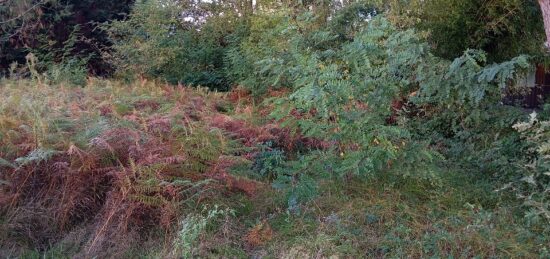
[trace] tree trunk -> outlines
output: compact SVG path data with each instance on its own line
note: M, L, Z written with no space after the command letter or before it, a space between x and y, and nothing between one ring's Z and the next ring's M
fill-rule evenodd
M541 8L543 17L545 30L546 36L546 46L549 47L550 41L550 0L538 0L539 4Z

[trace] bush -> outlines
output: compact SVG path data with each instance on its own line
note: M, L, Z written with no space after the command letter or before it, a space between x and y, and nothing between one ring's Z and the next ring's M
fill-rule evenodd
M123 19L128 12L134 0L113 1L109 0L49 0L33 1L27 0L21 1L3 1L0 7L0 32L0 76L8 75L9 65L15 62L23 65L28 54L33 53L45 65L38 70L42 73L46 72L51 64L62 64L67 61L69 57L81 61L86 74L101 76L110 76L114 69L102 57L102 53L110 47L110 41L105 32L96 28L97 24L112 20ZM79 32L78 38L74 39L75 31Z
M515 124L514 127L521 135L522 139L527 143L527 148L524 154L524 162L521 169L517 175L516 181L509 184L507 188L512 188L520 199L524 201L524 205L528 208L527 217L531 223L544 225L550 222L550 125L550 121L538 121L536 113L531 113L529 121ZM544 227L548 231L548 227Z
M488 59L493 62L502 62L522 54L537 56L544 56L542 45L545 37L541 12L537 0L495 0L489 1L467 0L409 0L407 1L394 1L390 13L394 15L393 19L406 27L413 27L426 32L427 37L434 47L433 53L444 58L451 59L462 54L465 49L479 49L488 53Z
M350 176L371 177L382 174L396 174L405 179L438 185L437 164L442 160L437 151L449 155L453 162L466 163L494 174L508 167L507 173L495 177L502 180L515 173L508 162L521 151L518 136L509 130L521 113L512 107L503 107L500 103L504 92L513 83L515 76L530 67L527 56L521 56L499 64L488 64L486 52L468 49L461 57L451 61L434 56L427 42L414 30L400 31L385 18L378 17L366 22L363 18L366 9L354 5L342 12L357 12L356 22L333 20L328 26L320 27L316 16L310 12L294 18L280 16L258 17L257 28L251 26L249 37L229 53L228 57L237 70L251 71L236 75L238 81L258 96L276 88L286 88L292 90L290 95L269 100L274 107L273 118L309 137L332 144L332 148L304 154L304 161L316 161L322 156L322 164L302 163L297 169L301 174L284 173L278 176L287 182L278 186L297 186L294 182L300 179L316 179L330 177L345 178ZM488 163L496 149L501 159ZM494 130L492 135L487 133L487 126ZM341 26L352 26L350 29L343 30ZM469 163L461 158L472 158ZM352 39L341 35L353 35ZM444 148L434 148L442 145L448 145Z
M230 35L239 21L230 11L224 16L214 16L202 23L195 20L185 20L195 16L182 17L192 11L208 12L208 5L196 7L192 6L185 6L181 1L163 0L149 0L147 1L138 1L133 7L128 19L121 21L114 21L103 26L113 41L114 52L107 57L117 69L119 75L125 78L141 77L160 78L174 84L180 83L197 86L205 86L213 89L228 90L231 84L223 71L223 61L225 53L229 44L226 38Z

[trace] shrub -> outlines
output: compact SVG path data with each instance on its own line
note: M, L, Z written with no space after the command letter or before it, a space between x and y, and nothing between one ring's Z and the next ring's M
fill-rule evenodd
M0 77L8 74L10 64L15 63L23 64L27 55L32 52L45 65L39 69L41 73L46 72L51 64L62 64L68 60L67 56L81 61L86 75L106 76L111 74L113 69L102 57L101 53L110 47L110 42L105 32L96 28L97 24L112 20L123 19L128 12L134 0L113 1L109 0L43 0L39 1L27 0L20 0L16 1L4 1L0 7L0 29L1 33L0 38ZM79 36L75 41L71 40L78 29Z
M515 124L514 127L521 135L522 139L527 143L527 148L524 154L524 163L522 167L521 173L516 175L516 181L509 184L506 188L511 188L520 199L524 201L524 205L529 209L525 216L533 223L543 225L550 221L550 175L549 171L550 167L550 134L550 121L538 121L536 113L531 113L529 121Z
M133 7L128 19L121 21L113 21L102 27L108 32L113 42L114 54L107 53L107 57L117 69L120 76L127 78L137 77L160 78L172 83L180 83L197 86L204 86L220 90L228 90L232 83L225 77L223 58L229 44L226 39L240 20L229 10L222 16L213 15L204 22L200 22L201 17L192 14L196 12L202 15L212 12L216 12L217 4L188 5L180 1L164 0L149 0L147 1L138 1ZM196 17L198 20L188 20Z
M521 56L499 64L487 64L486 53L470 49L452 62L433 55L427 42L413 30L400 31L382 16L369 21L362 20L359 14L354 29L353 40L341 39L342 29L337 26L319 27L313 13L306 13L293 19L275 16L280 22L263 18L259 36L251 29L250 39L258 48L250 47L245 39L239 48L230 53L231 60L243 61L255 73L247 73L240 81L259 96L272 88L285 87L293 92L289 95L269 100L274 107L273 118L309 137L332 144L332 148L304 154L304 161L297 167L298 175L288 172L279 175L286 183L278 186L300 186L292 183L302 179L316 179L327 177L347 178L353 175L367 178L382 174L395 174L408 180L438 184L437 163L442 157L430 145L450 144L449 149L438 149L443 152L470 145L469 150L476 150L472 157L485 157L497 147L484 127L490 124L504 136L513 141L515 135L509 130L518 114L514 109L501 108L500 101L504 92L518 74L530 66L527 57ZM498 110L502 117L490 118L485 110ZM491 165L505 167L509 164L504 159ZM432 128L419 129L416 125L428 125ZM322 156L322 163L309 163L305 161L317 161ZM510 156L520 150L511 148ZM365 9L351 9L362 13ZM433 138L439 131L441 138ZM481 143L473 139L484 139ZM260 86L254 82L264 82Z
M432 53L450 60L462 54L465 49L479 49L488 53L488 59L492 62L502 62L522 54L526 54L540 57L544 56L543 49L541 45L544 40L544 33L542 17L537 1L531 0L494 0L488 1L466 0L410 0L406 1L391 1L391 19L405 27L413 27L425 32L428 39L434 48Z

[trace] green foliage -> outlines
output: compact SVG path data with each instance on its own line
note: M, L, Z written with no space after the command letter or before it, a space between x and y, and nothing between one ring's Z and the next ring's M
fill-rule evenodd
M184 46L179 44L181 39L180 35L171 35L177 22L177 18L182 10L179 4L174 1L139 1L133 7L128 19L124 21L114 21L108 24L106 29L114 43L115 56L112 62L119 71L130 71L140 76L153 75L163 67L172 62L176 55L181 52Z
M418 95L410 100L416 105L420 107L416 112L424 115L416 117L423 123L427 123L428 127L449 137L455 136L461 138L463 134L468 134L464 140L476 133L486 134L487 126L501 132L510 132L510 127L518 117L519 111L512 107L503 107L500 102L504 95L506 88L510 86L515 76L530 67L525 56L520 56L510 61L499 64L485 65L485 53L469 50L461 57L456 59L451 63L442 60L435 67L428 66L421 68L420 73L427 73L418 79L419 86Z
M291 212L296 213L300 213L300 205L308 202L315 198L319 193L318 183L319 179L330 178L330 175L327 175L330 169L330 162L323 159L330 159L330 157L323 157L323 154L316 152L307 156L303 156L296 160L288 162L283 168L282 170L278 170L278 174L273 182L273 188L285 191L285 196L287 203L287 209Z
M47 72L52 65L61 66L52 70L63 70L62 73L69 72L68 66L76 70L83 70L84 77L89 73L95 75L108 75L113 71L101 54L110 46L110 42L105 32L96 28L97 23L101 23L111 20L121 19L128 12L133 0L114 1L106 0L11 0L0 3L0 76L7 76L9 68L12 63L24 64L25 58L29 53L33 53L41 63L40 73ZM69 59L78 60L78 66L74 63Z
M287 46L293 46L283 60L266 59L262 61L265 81L289 83L288 87L294 90L292 94L274 102L278 107L274 115L279 119L286 118L287 122L298 126L302 134L335 144L334 148L320 152L328 167L318 170L325 170L330 175L341 178L350 175L369 177L380 173L393 172L412 179L437 183L437 178L430 166L436 155L419 142L413 141L410 133L402 127L388 124L386 120L392 113L391 102L412 87L408 81L414 76L416 65L427 47L419 43L413 32L397 33L385 19L376 19L363 30L358 32L353 42L334 45L334 35L329 31L316 31L303 35L297 30L289 32L290 36L285 38ZM307 13L302 19L302 26L307 27ZM304 175L297 179L308 177L303 168L297 171ZM296 109L300 114L298 118L289 114ZM301 167L307 167L308 163L302 163Z
M512 188L518 197L524 201L524 205L529 208L526 216L532 223L546 225L550 220L550 155L550 122L546 121L539 121L535 112L530 117L529 121L516 124L514 127L521 135L522 139L527 143L527 148L524 154L524 164L522 166L521 174L517 174L515 182L509 184L506 188Z
M269 142L266 146L262 147L262 149L256 156L254 162L252 166L252 170L258 175L260 179L266 179L273 180L277 175L278 171L284 164L286 158L283 151L279 149L275 148L271 148Z
M280 32L286 29L287 19L284 12L267 15L257 15L250 17L249 23L242 23L231 37L231 46L226 53L224 58L226 75L234 82L252 90L257 94L265 92L267 87L279 87L279 85L273 85L271 81L265 81L266 77L257 75L267 72L269 68L262 68L262 64L258 63L264 58L269 57L280 59L280 51L276 48L285 47L278 42L282 40Z
M190 258L194 257L196 248L196 244L201 234L203 234L206 229L207 225L211 225L213 221L222 216L234 216L234 211L230 209L221 209L216 205L214 208L209 210L205 207L203 210L206 215L196 214L198 215L187 215L181 220L178 233L172 244L173 250L171 256L177 257Z
M208 12L211 8L215 10L218 6L215 4L196 7L186 2L167 0L150 0L148 1L139 1L134 5L128 18L123 21L114 21L104 25L103 29L108 32L113 42L114 53L108 57L123 77L131 77L135 76L157 78L161 78L173 83L180 83L198 86L206 86L214 89L227 90L230 84L223 71L223 59L228 45L227 38L239 21L229 9L225 16L215 16L210 18L202 24L196 20L185 20L189 19L203 19L199 17L191 16L182 17L183 14L195 11L200 12Z
M517 73L530 67L530 64L525 56L520 56L509 61L500 64L484 65L487 61L484 53L478 51L468 50L461 57L454 60L448 67L448 71L442 76L436 74L442 72L429 72L430 77L426 77L420 80L420 96L421 102L429 102L435 105L439 105L438 109L442 109L444 105L446 109L452 108L457 117L465 117L472 113L475 109L486 108L482 106L495 105L503 96L504 91L514 79ZM465 119L475 122L475 118L470 119ZM447 66L443 62L442 65Z
M489 53L489 61L504 61L521 54L542 55L542 44L544 40L544 33L540 10L537 0L493 0L489 1L467 0L439 0L417 1L409 1L422 6L415 6L420 13L414 16L418 18L417 27L430 32L430 40L435 46L434 52L438 55L448 58L453 58L459 55L466 49L470 48L483 50Z
M59 154L60 152L58 151L39 148L32 151L27 155L25 157L21 157L16 159L15 162L21 166L24 166L33 163L37 164L41 162L46 161L53 157L55 154Z
M518 137L509 129L521 113L513 108L501 107L500 102L506 89L513 83L515 76L530 67L527 56L521 56L499 64L489 64L484 51L468 50L460 57L451 62L433 55L427 42L414 30L400 31L386 19L378 17L371 21L363 21L365 13L369 11L368 6L353 5L341 12L355 22L335 19L329 26L319 27L317 17L309 12L293 19L275 15L266 17L258 16L247 39L241 41L240 47L230 51L227 57L237 70L247 71L240 74L234 73L236 80L260 96L271 88L286 88L292 91L290 95L270 100L275 107L274 118L310 137L332 144L332 148L304 155L298 166L291 166L275 177L277 187L285 186L290 190L299 190L303 181L303 197L312 197L314 182L327 177L345 178L353 175L367 178L382 174L395 174L406 179L438 185L437 164L443 158L430 145L446 144L448 148L437 150L445 154L474 158L470 165L484 166L487 171L508 167L510 157L520 152L517 148ZM502 158L488 163L497 150ZM487 125L495 130L493 135L487 135ZM491 114L500 116L492 119ZM513 168L506 173L513 174Z
M58 84L67 83L72 85L85 86L88 73L87 65L94 56L91 54L86 54L85 51L78 49L78 45L83 39L80 25L75 25L67 40L63 44L63 48L59 50L55 49L51 50L51 46L44 47L42 46L38 49L32 50L36 52L43 52L38 55L40 65L45 73L45 77L49 83L54 85Z

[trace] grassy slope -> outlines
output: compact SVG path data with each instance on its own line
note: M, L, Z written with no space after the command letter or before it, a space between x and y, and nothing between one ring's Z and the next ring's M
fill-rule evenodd
M494 187L473 172L450 169L446 173L441 188L427 192L415 185L384 179L365 181L350 179L344 183L324 182L320 196L296 214L288 214L283 194L271 188L269 182L260 183L227 175L227 167L238 164L248 172L256 151L254 146L271 137L259 122L266 122L258 108L247 100L200 90L180 89L144 82L129 87L116 82L93 80L84 88L37 86L34 82L0 82L0 158L5 159L2 168L2 207L0 225L0 255L4 257L20 255L29 258L38 258L41 254L53 258L91 255L121 257L173 257L180 255L217 258L222 257L233 258L259 256L283 258L354 257L536 257L548 252L548 239L525 227L511 205L493 192ZM97 185L107 188L89 209L71 210L75 220L60 221L59 203L66 202L64 194L51 189L77 183L64 178L47 178L43 174L97 172L115 167L114 171L128 172L134 176L121 179L107 177L108 184L98 180ZM179 188L177 196L168 196L169 189L148 189L144 196L172 200L161 202L135 197L139 186L175 186L174 180L189 181L196 184L209 179L217 180L194 188ZM129 134L109 135L111 129L130 129L144 141L141 157L129 158L131 142L116 145L116 139ZM90 143L99 139L105 140L117 151L102 159L89 160L90 165L72 158L78 149L87 154L99 153ZM35 182L46 181L50 187L30 185L15 175L26 175ZM205 227L194 231L182 231L186 221L198 226L204 218ZM60 153L35 157L28 155L37 149L55 151ZM120 211L109 207L110 201L136 209ZM127 215L126 221L105 220L107 215ZM127 225L123 237L105 230L120 231L121 221ZM222 212L210 218L205 207L211 211L216 204ZM110 239L131 244L126 246L116 246ZM51 166L69 163L69 169L61 169ZM192 245L189 249L175 240L182 240ZM35 222L42 221L51 223L50 228ZM131 195L119 198L128 189ZM155 145L161 147L163 151L152 150Z

